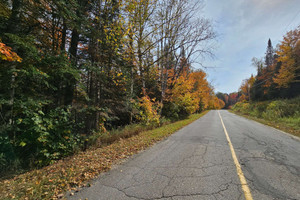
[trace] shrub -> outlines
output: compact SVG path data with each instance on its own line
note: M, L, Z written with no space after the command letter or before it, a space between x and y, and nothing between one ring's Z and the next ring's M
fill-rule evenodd
M18 166L19 164L13 149L13 147L7 135L2 133L0 136L0 172L4 172L10 168L12 169L10 170L15 170ZM3 174L1 173L0 173L1 176ZM5 130L3 129L2 129L0 130Z
M36 142L38 147L36 164L43 166L48 164L55 160L57 160L61 158L69 155L73 153L79 146L81 144L79 136L75 133L74 129L75 127L74 122L71 117L71 113L69 108L57 108L52 110L46 115L41 115L43 116L40 123L41 129L42 130L39 135Z
M181 117L179 115L180 111L179 106L176 104L172 102L168 101L169 102L165 102L164 105L162 109L162 114L163 116L172 120L177 120Z
M275 120L285 118L293 118L292 122L296 120L293 119L296 119L300 117L300 97L297 97L297 98L285 100L266 101L262 102L254 102L250 104L245 102L244 103L240 102L236 103L232 108L233 110L256 117L261 117L268 120Z
M22 168L34 167L35 166L41 167L51 163L54 161L71 154L80 146L80 137L73 131L76 127L71 117L71 112L69 108L60 108L52 109L46 113L42 111L44 105L41 103L33 104L34 102L29 103L29 101L25 104L15 104L19 106L15 108L19 114L13 126L9 126L10 128L3 129L3 133L0 138L1 150L2 154L1 155L1 165L12 166L14 162L19 160Z
M137 105L139 111L140 111L137 117L137 119L143 123L148 126L151 125L155 125L153 126L159 125L160 121L159 122L160 116L157 111L159 106L158 105L155 101L155 99L152 99L152 101L148 95L146 95L139 99L139 103Z

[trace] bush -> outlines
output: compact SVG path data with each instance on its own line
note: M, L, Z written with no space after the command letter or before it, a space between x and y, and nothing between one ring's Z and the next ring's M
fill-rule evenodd
M186 118L191 114L197 111L198 106L196 106L196 105L190 97L186 98L188 95L182 97L177 99L177 101L173 102L165 102L163 107L162 114L163 116L168 118L174 121Z
M165 117L174 121L179 119L180 117L180 109L178 105L172 102L165 102L162 110L162 115Z
M285 100L263 101L265 102L254 102L250 104L245 102L244 103L240 102L237 103L231 108L235 111L250 115L256 117L263 118L267 120L271 120L290 119L286 121L291 121L295 122L300 116L300 97L297 97L297 98Z
M18 167L27 168L36 166L41 167L49 164L56 160L69 155L73 153L81 144L79 136L74 131L76 128L75 124L71 117L71 112L68 107L52 109L48 112L42 112L45 105L41 102L38 103L34 101L28 101L25 103L17 101L15 109L18 114L18 117L15 121L13 126L7 126L6 129L4 124L1 128L2 132L0 138L0 165L2 169L7 168ZM15 166L17 162L22 166Z
M42 113L42 118L40 122L41 131L37 140L37 145L38 151L36 152L37 156L36 164L40 166L46 165L54 161L71 154L78 148L81 143L79 137L74 130L76 126L75 126L74 122L71 117L71 112L69 108L57 108L52 110L46 115Z
M255 114L259 117L262 117L262 113L266 110L268 103L269 102L259 102L255 104L254 105L254 110Z
M160 122L160 120L159 122L160 116L157 111L159 106L158 105L153 98L152 101L148 95L146 95L139 99L139 103L136 106L140 112L139 113L136 117L138 120L147 126L151 125L158 126Z
M1 134L0 137L0 172L4 172L10 168L11 170L15 170L18 166L18 161L14 152L13 147L7 135L5 134ZM3 174L1 173L0 173L1 176ZM5 129L0 129L3 130Z

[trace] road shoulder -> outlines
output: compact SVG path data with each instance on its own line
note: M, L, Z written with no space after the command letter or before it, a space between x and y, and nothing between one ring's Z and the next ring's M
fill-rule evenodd
M262 125L266 126L284 134L285 134L295 139L300 141L300 130L296 130L283 124L279 124L278 122L271 121L267 121L267 120L255 117L250 116L242 113L231 110L227 110L231 113L242 117L255 122Z

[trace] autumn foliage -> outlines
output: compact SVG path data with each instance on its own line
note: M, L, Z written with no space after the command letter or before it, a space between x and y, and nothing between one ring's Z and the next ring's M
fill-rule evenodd
M13 52L11 48L11 47L6 46L5 44L1 42L1 39L0 42L0 56L2 60L11 61L9 62L15 61L20 62L23 60L16 54L18 53Z
M271 100L281 98L292 98L297 97L300 93L300 26L294 30L289 31L283 38L283 40L278 44L277 49L274 50L271 43L271 40L269 40L266 54L264 58L262 59L253 58L253 64L257 69L257 76L250 75L252 76L248 79L244 80L240 88L239 95L239 101L247 101L252 100L256 101L267 100Z
M289 87L291 83L295 82L299 82L300 74L300 27L297 27L299 28L289 32L288 32L286 36L284 36L283 40L279 46L279 48L276 52L278 56L277 61L278 63L282 63L279 70L273 78L274 83L280 88L285 87L285 88Z
M222 101L217 98L214 93L212 86L208 82L206 78L206 73L201 70L191 70L188 64L187 66L184 66L181 72L178 76L174 78L173 74L175 74L174 70L169 72L170 76L168 83L169 87L168 88L166 102L169 105L173 105L173 111L176 116L181 117L189 115L196 112L200 112L207 109L220 109L224 107Z
M149 99L151 98L147 95L144 96L139 99L138 107L139 111L139 112L137 115L137 119L144 123L146 125L159 125L160 121L160 117L158 113L158 102L155 102L155 99Z
M223 104L215 96L213 89L208 82L204 71L192 69L192 60L200 56L206 56L206 52L210 52L210 41L216 37L211 22L198 14L202 1L191 2L178 0L157 1L147 0L138 1L120 0L98 1L94 0L14 1L0 1L0 153L0 176L8 171L25 170L45 166L79 151L88 149L102 133L108 134L113 130L134 124L140 124L147 127L157 127L164 121L176 120L204 110L221 108ZM107 138L116 137L111 133Z

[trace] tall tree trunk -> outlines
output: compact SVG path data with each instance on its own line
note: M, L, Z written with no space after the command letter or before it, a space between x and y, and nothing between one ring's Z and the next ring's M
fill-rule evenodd
M67 26L64 18L63 21L63 28L62 32L61 45L60 47L61 51L65 51L66 38Z
M20 9L22 6L23 0L13 0L12 3L12 10L11 14L6 30L6 32L10 33L14 32L19 31L18 28L19 28L18 25L20 21L19 18L20 13Z
M129 36L130 40L129 44L130 48L130 80L131 78L130 87L130 91L129 100L131 101L133 100L134 86L134 55L133 48L134 50L133 41L133 31L134 30L130 29ZM133 119L133 114L131 108L130 110L130 123L132 123Z
M71 56L71 57L75 63L73 64L77 64L76 60L77 54L78 45L79 41L79 34L77 28L73 28L71 39L70 45L69 52Z
M77 64L77 52L79 40L79 34L77 30L77 28L74 28L72 32L72 34L70 46L69 51L73 66L74 67L76 68ZM65 96L65 105L71 105L73 100L75 87L76 82L75 78L71 75L69 81L70 82L66 85Z
M15 72L16 66L13 64L11 68L12 68L11 82L10 95L10 99L9 103L10 109L9 124L12 128L14 124L14 109L15 93ZM15 130L13 127L12 131L13 137L13 141L15 144L16 139Z

